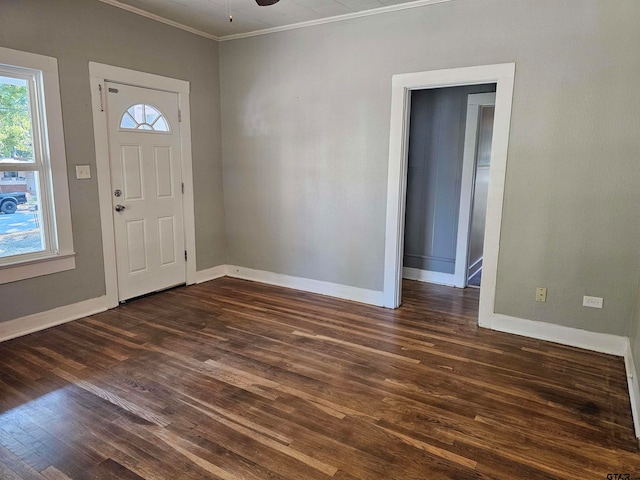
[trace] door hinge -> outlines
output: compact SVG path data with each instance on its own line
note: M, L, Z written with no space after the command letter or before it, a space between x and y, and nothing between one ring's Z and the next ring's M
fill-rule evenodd
M187 256L188 258L187 253L187 252L185 249L184 254L185 261L187 261Z
M181 184L182 194L186 193L185 192L185 188L184 183Z
M100 84L98 85L100 100L100 108L101 112L104 112L104 104L103 89L102 84Z
M182 121L182 117L181 110L178 110L178 120L180 124Z

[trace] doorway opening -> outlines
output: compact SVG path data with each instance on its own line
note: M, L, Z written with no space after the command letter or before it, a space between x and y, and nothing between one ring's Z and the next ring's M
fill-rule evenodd
M403 267L403 278L463 288L480 286L483 256L484 231L491 151L496 83L417 90L411 92L410 101Z
M495 104L490 163L483 252L478 324L490 328L495 317L494 307L503 201L511 110L515 72L515 63L507 63L394 75L392 81L392 93L386 223L383 302L386 307L396 308L401 304L403 268L408 159L411 95L413 91L451 87L495 84Z

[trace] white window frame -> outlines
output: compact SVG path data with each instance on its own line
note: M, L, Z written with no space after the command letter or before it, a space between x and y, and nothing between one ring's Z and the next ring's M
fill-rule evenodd
M73 244L66 157L62 121L62 113L57 61L55 58L0 47L0 69L23 71L28 75L34 73L35 87L31 89L31 102L37 105L36 112L33 116L34 154L39 156L42 167L40 171L40 183L42 202L42 216L48 244L43 252L12 256L0 259L0 284L2 284L76 268Z

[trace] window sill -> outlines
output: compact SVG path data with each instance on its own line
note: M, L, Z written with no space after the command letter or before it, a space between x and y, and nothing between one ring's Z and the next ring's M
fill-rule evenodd
M75 253L69 253L49 256L17 263L0 266L0 284L4 284L17 281L64 271L75 269Z

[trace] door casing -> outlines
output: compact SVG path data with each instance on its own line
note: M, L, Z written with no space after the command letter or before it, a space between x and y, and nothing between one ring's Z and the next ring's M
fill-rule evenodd
M463 160L463 166L461 178L461 187L458 223L456 257L454 285L459 288L466 288L468 277L471 218L475 193L474 185L476 176L476 160L479 120L478 115L480 106L495 105L495 93L481 93L468 95Z
M112 194L109 155L109 143L105 105L105 81L109 81L147 88L177 93L181 115L180 130L180 150L182 159L181 170L185 191L183 197L185 248L187 252L186 273L186 284L196 283L195 214L194 208L189 98L190 82L89 61L91 94L96 154L96 172L98 183L105 276L106 300L106 308L112 308L118 305L118 288L116 266L116 254L113 221Z
M506 63L393 75L392 80L392 98L391 109L385 242L383 305L389 308L397 308L401 302L404 225L406 199L409 111L411 90L491 83L496 83L496 101L487 211L484 244L483 279L480 291L479 325L491 327L494 311L497 270L509 133L515 73L515 63Z

